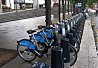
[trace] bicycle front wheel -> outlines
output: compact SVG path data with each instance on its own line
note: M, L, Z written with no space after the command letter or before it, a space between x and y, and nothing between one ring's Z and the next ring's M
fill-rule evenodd
M17 50L19 55L23 60L28 62L33 61L36 57L36 56L35 52L31 50L27 47L25 46L17 45Z
M80 44L77 39L74 39L75 43L74 46L76 50L77 54L79 52L80 48Z

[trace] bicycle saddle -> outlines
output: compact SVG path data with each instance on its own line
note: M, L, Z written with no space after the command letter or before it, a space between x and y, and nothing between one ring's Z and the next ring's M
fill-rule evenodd
M37 31L35 30L27 30L28 35L29 34L31 34Z
M41 25L37 27L39 28L37 29L41 29L46 27Z

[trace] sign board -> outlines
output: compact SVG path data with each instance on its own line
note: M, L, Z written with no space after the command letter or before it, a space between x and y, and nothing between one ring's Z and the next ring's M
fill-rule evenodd
M82 6L82 3L77 3L77 6L80 7Z

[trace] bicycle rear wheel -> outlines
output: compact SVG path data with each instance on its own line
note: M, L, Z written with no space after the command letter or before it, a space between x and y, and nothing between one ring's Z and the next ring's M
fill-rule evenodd
M75 49L72 45L69 46L70 52L70 66L74 65L77 60L77 53Z
M17 45L17 51L19 55L23 60L28 62L33 61L36 57L36 56L35 52L31 50L27 47L25 46Z
M38 42L37 45L38 43L37 49L40 53L44 54L48 52L48 46L44 43L42 43Z
M80 44L78 40L76 39L74 39L75 43L74 46L76 50L77 54L79 52L80 48Z

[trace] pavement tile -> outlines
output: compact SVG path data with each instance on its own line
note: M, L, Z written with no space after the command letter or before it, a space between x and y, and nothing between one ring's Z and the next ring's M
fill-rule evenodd
M94 39L93 32L91 27L90 22L89 20L86 20L84 29L82 41L80 47L81 48L79 53L78 54L78 59L76 63L73 67L76 68L98 68L98 59L97 55L96 50Z
M8 49L0 48L0 67L10 61L15 58L18 54L16 50Z

